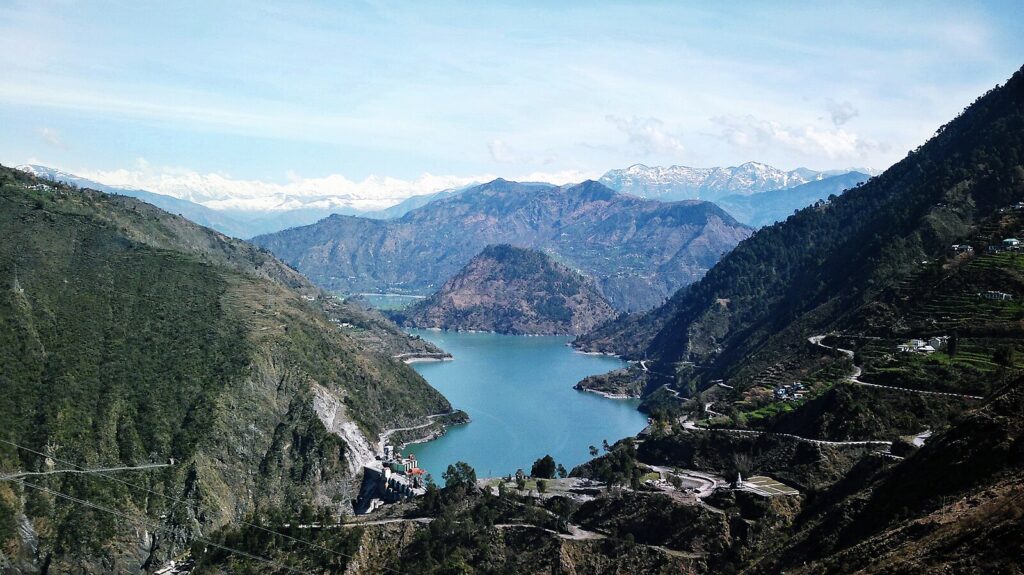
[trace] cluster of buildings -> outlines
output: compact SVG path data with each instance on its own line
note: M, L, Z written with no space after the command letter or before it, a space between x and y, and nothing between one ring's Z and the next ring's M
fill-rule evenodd
M383 452L382 463L385 469L389 469L394 473L410 478L415 483L421 483L425 472L423 469L419 468L414 453L404 457L392 445L386 445Z
M1007 238L1002 240L1001 244L988 245L988 252L991 253L1014 252L1018 252L1022 250L1021 240L1014 238Z
M806 395L805 387L802 383L796 382L795 383L779 386L774 390L775 398L784 401L801 399Z
M382 456L379 457L379 464L365 466L363 481L359 495L354 504L356 515L370 514L384 505L414 498L422 495L426 492L425 477L426 472L418 466L415 455L402 456L392 445L386 445Z
M907 342L897 346L898 351L904 353L918 353L929 354L940 350L946 347L948 340L948 336L937 336L927 340L919 339L912 339Z
M1013 295L1009 293L1005 292L989 290L978 294L982 298L987 300L998 301L1008 301L1013 300Z

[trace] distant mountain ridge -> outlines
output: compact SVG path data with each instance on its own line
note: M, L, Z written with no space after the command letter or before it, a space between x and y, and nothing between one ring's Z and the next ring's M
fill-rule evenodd
M983 96L954 120L941 127L935 136L885 172L827 204L805 208L780 225L763 228L721 260L701 281L676 293L667 304L642 316L635 315L580 338L576 345L585 350L614 352L635 357L659 358L669 373L679 361L702 366L687 376L687 384L700 388L707 381L736 373L755 361L757 349L764 358L778 358L779 332L801 330L789 336L801 339L809 328L822 334L844 322L853 322L856 313L882 306L879 300L924 263L944 257L950 245L975 230L979 223L1022 198L1020 146L1024 99L1024 71L1017 72L1006 85ZM993 160L981 171L974 156Z
M114 194L138 198L172 213L177 213L194 222L233 237L244 239L289 228L313 223L334 214L359 215L370 218L385 219L399 217L411 210L437 199L460 193L465 187L410 197L394 206L378 210L366 211L342 205L323 207L314 206L298 207L281 210L244 210L233 208L212 208L196 202L140 189L108 185L53 168L35 164L24 164L15 168L43 179Z
M603 296L594 281L555 261L542 252L502 244L488 246L452 278L447 281L438 292L395 315L395 319L409 327L483 331L522 335L568 335L581 334L616 316L616 312Z
M599 181L614 190L640 197L665 200L699 199L713 201L726 196L738 194L746 195L773 190L788 188L829 177L837 172L821 172L804 168L786 171L758 162L748 162L738 166L726 167L698 168L676 165L664 167L635 164L627 168L611 170L604 174Z
M834 195L838 196L846 190L861 184L871 178L868 174L854 171L827 177L792 187L749 194L736 194L719 198L715 203L724 209L739 221L756 228L782 221L798 210Z
M696 201L666 203L620 194L595 181L559 187L548 184L510 182L499 179L411 211L399 219L382 221L348 216L333 216L315 224L254 238L254 242L270 250L326 288L346 292L394 291L431 294L487 245L506 243L547 251L557 259L595 278L608 300L619 310L651 308L677 289L694 281L752 231L712 203Z

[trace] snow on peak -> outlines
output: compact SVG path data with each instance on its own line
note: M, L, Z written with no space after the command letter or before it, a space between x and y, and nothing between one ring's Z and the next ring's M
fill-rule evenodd
M788 188L826 177L828 174L803 168L787 171L760 162L750 161L737 166L705 168L696 168L676 165L665 167L659 166L649 167L642 164L635 164L625 169L610 170L599 181L614 190L639 196L666 200L699 199L713 200L731 194L751 194L776 189Z

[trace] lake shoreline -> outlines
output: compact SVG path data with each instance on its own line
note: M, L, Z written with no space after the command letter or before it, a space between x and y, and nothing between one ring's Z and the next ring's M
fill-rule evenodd
M424 362L411 366L454 405L470 414L474 422L465 426L453 426L442 436L423 430L403 445L408 453L416 454L420 466L437 477L451 464L463 460L483 474L509 474L520 468L527 469L539 457L550 455L569 469L590 460L588 446L634 436L647 425L647 416L638 410L636 398L603 393L581 394L572 387L583 378L625 368L629 364L615 357L577 353L566 345L570 338L566 336L529 336L419 329L408 332L417 335L457 357L459 362L441 361Z

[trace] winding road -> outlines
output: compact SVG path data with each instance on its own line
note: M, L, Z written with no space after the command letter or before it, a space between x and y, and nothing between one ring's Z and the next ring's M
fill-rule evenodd
M443 416L452 415L454 411L446 413L436 414L426 416L429 421L419 425L400 428L394 428L386 430L380 434L378 444L378 453L382 453L389 437L396 432L404 431L408 431L425 428L433 424L435 419Z
M914 393L918 394L961 398L964 399L981 400L985 398L974 395L920 390L908 388L875 384L863 381L859 379L863 372L861 367L853 363L853 371L851 375L847 377L847 381L854 384L864 386L908 393ZM854 351L836 347L826 346L822 342L828 335L816 335L808 338L809 343L822 348L835 351L847 356L852 362L855 356Z

